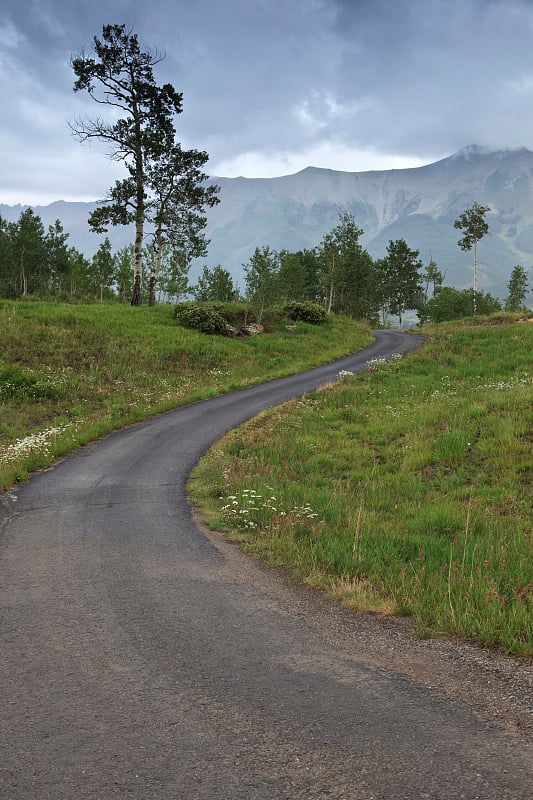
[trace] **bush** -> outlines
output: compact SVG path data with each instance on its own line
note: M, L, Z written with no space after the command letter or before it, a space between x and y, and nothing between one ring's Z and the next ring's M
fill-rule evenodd
M226 321L214 308L192 303L179 304L174 307L174 315L179 325L202 332L206 334L219 334L224 333L226 325Z
M216 313L223 318L225 322L233 326L239 327L245 319L251 320L251 311L247 305L240 303L227 303L219 301L209 301L201 305Z
M284 307L284 311L291 320L296 321L302 321L316 325L320 325L325 323L327 319L327 313L324 307L310 301L299 302L295 301L287 303Z

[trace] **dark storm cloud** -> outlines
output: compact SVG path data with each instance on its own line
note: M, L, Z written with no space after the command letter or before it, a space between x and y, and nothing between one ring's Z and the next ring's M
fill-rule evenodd
M157 82L171 81L184 95L184 112L177 121L178 136L186 146L207 149L213 170L255 174L293 171L310 163L352 170L368 168L364 155L372 152L386 164L389 157L432 160L473 142L494 147L533 145L533 65L530 53L533 30L533 3L516 0L355 0L201 0L153 0L149 3L127 0L76 2L69 0L5 0L0 8L0 100L2 104L0 201L31 191L52 196L99 196L119 174L119 167L103 158L103 147L83 148L71 139L66 120L80 114L96 116L94 105L84 93L74 93L70 55L82 49L90 52L94 35L101 35L102 24L123 23L135 30L143 46L164 49L166 56L156 69Z
M532 144L533 116L523 101L531 96L533 15L531 2L500 2L496 0L414 0L404 3L381 0L362 2L335 0L336 14L335 29L340 41L346 44L339 90L344 96L350 88L357 93L367 93L376 100L372 115L360 120L359 135L364 139L373 135L381 148L410 148L424 156L457 148L468 142L480 142L495 146Z

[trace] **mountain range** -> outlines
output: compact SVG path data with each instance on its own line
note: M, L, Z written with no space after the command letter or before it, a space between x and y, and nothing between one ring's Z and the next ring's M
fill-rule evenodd
M218 262L229 271L242 289L242 264L247 262L257 246L293 250L314 247L338 222L340 213L350 211L363 232L361 242L374 258L384 256L388 241L403 238L411 248L418 249L425 265L432 257L445 276L445 283L461 289L472 285L472 254L461 251L456 242L462 233L453 227L454 220L476 201L491 208L486 217L490 232L478 245L478 287L501 298L505 297L511 269L518 263L527 268L533 263L533 153L526 148L492 151L473 145L439 161L419 168L354 173L309 167L295 174L276 178L214 177L210 180L220 186L220 203L208 212L207 234L211 241L208 256L192 266L191 275L193 281L204 262L214 267ZM58 201L46 206L35 206L34 210L47 226L59 218L70 236L69 242L87 255L92 255L104 237L90 233L86 218L97 203L77 203ZM132 229L114 228L108 234L115 250L132 241ZM0 215L6 220L16 220L25 206L0 206Z

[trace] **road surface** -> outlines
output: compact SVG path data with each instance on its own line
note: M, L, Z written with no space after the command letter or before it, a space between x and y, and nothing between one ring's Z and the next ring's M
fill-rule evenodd
M291 800L312 798L406 800L425 798L531 799L533 784L526 740L507 723L384 663L373 665L341 636L323 635L328 626L328 612L322 609L319 623L305 603L293 605L283 579L204 533L194 519L186 498L186 479L201 454L217 437L262 410L334 379L340 369L361 371L368 359L413 348L416 338L391 331L380 333L372 348L332 365L183 408L128 428L84 448L3 496L0 548L0 800L124 799L147 800ZM331 625L339 625L339 610L332 605Z

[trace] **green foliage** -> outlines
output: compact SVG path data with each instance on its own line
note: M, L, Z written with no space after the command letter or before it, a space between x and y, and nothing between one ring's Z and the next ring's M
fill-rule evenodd
M30 370L22 368L14 364L0 366L0 402L4 399L16 400L33 399L56 399L62 396L63 392L62 387L48 377L37 374Z
M473 316L475 307L479 314L486 315L502 309L500 302L488 293L478 292L474 294L473 289L458 290L454 288L445 286L433 297L426 304L420 314L423 320L435 323L464 318Z
M221 334L225 331L226 323L224 319L214 308L194 303L186 303L182 304L177 304L174 308L174 315L177 322L184 327L196 330L206 334Z
M248 322L257 322L255 314L249 305L243 303L216 301L208 301L201 305L213 311L221 317L228 324L238 328L242 325Z
M528 277L527 270L518 264L513 270L508 285L508 295L505 301L505 309L509 311L519 311L524 309L524 301L528 291Z
M425 287L424 293L425 303L430 299L430 292L429 287L432 286L432 291L431 295L435 296L442 287L444 279L443 273L439 270L435 261L431 258L428 264L424 267L424 271L422 277Z
M238 292L231 277L230 273L219 264L212 269L205 265L199 278L197 283L193 288L192 292L197 301L202 302L213 301L231 302L237 300Z
M280 264L278 253L267 246L262 248L257 247L249 261L243 265L245 277L247 299L255 310L259 322L261 322L266 309L275 305L278 297L278 276Z
M364 231L357 227L353 214L346 212L339 215L339 224L325 236L317 249L319 262L318 281L318 296L326 302L327 310L345 314L358 318L369 318L376 306L373 275L373 261L367 251L363 249L359 240Z
M116 265L115 258L112 253L110 240L107 236L104 241L99 247L92 259L90 276L92 292L102 300L104 296L108 297L112 295L112 287L116 278Z
M291 320L307 322L316 325L320 325L326 322L328 316L324 307L308 301L300 302L294 301L285 304L284 311Z
M470 251L473 247L473 312L474 316L478 313L477 302L477 249L478 241L488 232L489 228L488 224L484 218L491 209L487 206L483 206L475 201L472 207L466 210L454 223L454 227L463 231L463 236L457 243L463 251Z
M422 267L418 250L411 250L403 238L395 241L390 241L387 247L387 256L380 262L383 272L382 281L383 299L389 311L399 317L400 327L402 327L403 315L406 310L417 308L422 300L422 283L419 271Z
M104 25L101 38L94 37L94 53L88 57L82 52L71 60L75 76L74 91L86 90L97 103L120 109L121 117L109 124L100 117L94 120L78 120L70 125L73 133L80 142L100 139L110 146L109 157L124 162L129 176L119 181L109 190L107 201L91 214L89 223L96 232L106 232L109 226L135 223L135 260L132 305L140 305L142 297L142 247L145 222L154 223L156 255L148 282L149 303L155 304L155 285L158 277L163 245L167 243L184 254L187 264L192 257L205 254L207 243L202 232L206 224L204 209L217 203L217 186L203 186L206 176L201 169L208 159L207 153L194 150L185 151L175 140L174 116L182 112L182 95L169 83L157 87L152 68L161 61L162 55L155 51L141 51L137 37L123 25Z
M219 202L217 195L219 187L214 185L206 186L208 175L201 170L208 160L208 155L205 151L185 150L179 144L175 144L147 162L146 169L146 181L151 196L148 217L155 225L154 244L156 255L155 264L150 276L150 305L155 304L155 284L159 274L162 254L165 246L171 249L175 259L179 259L182 263L190 264L191 259L206 255L208 242L203 231L207 223L205 212L206 207L212 207Z
M490 207L475 202L471 207L465 210L454 223L454 228L458 229L463 231L463 235L458 244L462 250L469 251L476 246L477 242L486 235L489 229L488 224L485 219L485 215L490 211Z
M279 296L280 301L295 301L316 300L318 291L317 274L319 265L316 251L307 249L302 251L290 252L283 250L279 253L280 263L278 276Z

